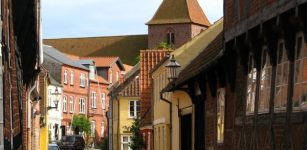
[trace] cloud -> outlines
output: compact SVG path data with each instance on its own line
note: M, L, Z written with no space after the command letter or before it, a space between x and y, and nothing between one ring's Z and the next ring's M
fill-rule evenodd
M145 23L150 20L163 0L89 0L43 0L42 6L43 26L43 34L44 38L76 37L101 36L132 34L147 34L147 27ZM199 0L199 2L211 22L212 22L218 19L222 16L223 0Z

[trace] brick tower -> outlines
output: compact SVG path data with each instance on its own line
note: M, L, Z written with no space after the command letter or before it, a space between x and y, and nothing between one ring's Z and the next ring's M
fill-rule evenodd
M153 49L157 47L161 42L165 42L174 46L175 49L179 47L210 26L210 24L206 16L200 6L197 0L164 0L160 6L151 20L147 23L148 27L148 45L149 49Z

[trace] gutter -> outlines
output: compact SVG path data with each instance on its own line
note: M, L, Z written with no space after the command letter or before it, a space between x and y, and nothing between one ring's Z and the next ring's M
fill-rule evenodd
M166 93L161 91L160 94L160 99L165 102L169 104L170 109L168 110L170 110L169 115L170 113L170 150L172 150L172 141L173 143L172 138L172 130L173 132L172 127L172 102L168 100L163 97L163 93Z

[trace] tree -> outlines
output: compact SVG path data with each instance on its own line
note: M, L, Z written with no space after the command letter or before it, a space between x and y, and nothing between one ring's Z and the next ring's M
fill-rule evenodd
M91 130L91 125L89 119L87 118L83 115L74 115L73 118L72 126L74 130L75 134L79 134L79 132L83 132L87 134L88 135L90 134Z
M132 133L131 139L131 143L129 143L129 147L133 150L138 150L144 147L145 145L145 143L144 143L142 135L140 131L140 119L136 118L138 119L135 119L130 128L130 132Z

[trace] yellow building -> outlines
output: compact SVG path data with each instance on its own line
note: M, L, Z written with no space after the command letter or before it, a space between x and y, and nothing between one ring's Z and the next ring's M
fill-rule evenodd
M118 82L114 84L110 91L112 93L110 102L113 106L113 111L112 109L113 114L112 118L113 124L113 129L112 133L114 133L109 137L113 140L112 142L113 150L129 150L128 145L131 140L131 133L129 130L134 120L134 118L138 117L139 111L140 111L139 100L139 65L136 65L131 71L126 74L123 80Z
M195 107L192 103L191 99L187 93L183 91L176 91L173 93L167 92L163 93L162 91L168 84L168 72L165 66L169 63L168 59L166 59L152 71L153 87L153 99L152 103L153 107L153 117L154 139L154 150L167 150L190 149L194 149L192 145L194 145L194 115L194 107ZM223 18L215 23L206 30L201 33L190 41L185 44L171 53L175 58L177 62L181 65L179 71L184 68L201 52L222 32L223 28Z
M47 90L50 83L48 77L48 72L44 69L43 68L39 76L40 86L40 95L42 99L40 101L40 109L41 113L40 126L40 150L48 150L48 145L49 141L48 134L48 128L47 105L47 98L48 100Z

